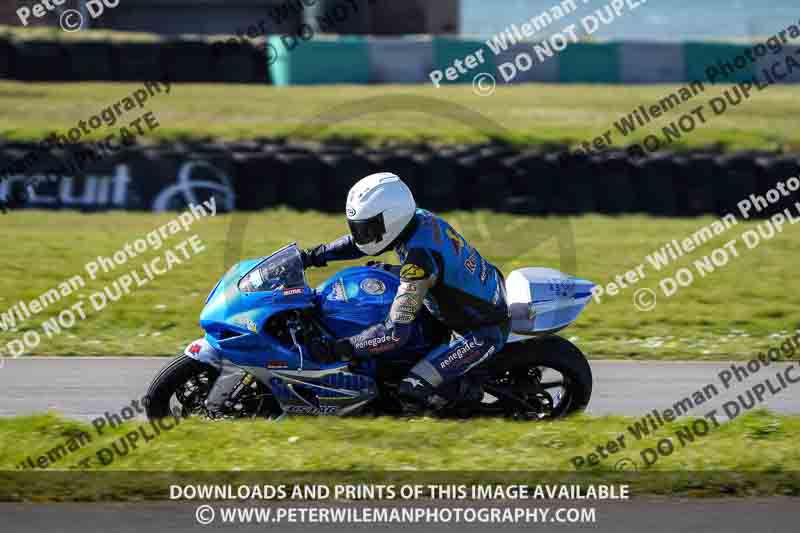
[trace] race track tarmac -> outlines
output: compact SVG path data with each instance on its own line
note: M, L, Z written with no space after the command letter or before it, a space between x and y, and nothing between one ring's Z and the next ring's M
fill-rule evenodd
M734 377L726 389L719 374L727 370L732 375L731 362L654 362L592 361L594 389L588 412L595 415L615 414L642 416L654 409L664 410L671 407L688 397L697 399L695 392L705 389L707 400L701 405L697 400L689 415L701 416L715 408L720 409L720 420L725 420L721 406L727 401L736 401L738 394L747 397L748 391L760 385L762 401L756 404L781 413L800 413L800 381L782 388L776 372L800 380L800 363L773 363L743 377L741 382ZM133 357L107 358L50 357L46 358L21 357L5 360L0 372L0 416L10 416L54 411L75 419L91 420L107 411L116 412L145 394L150 381L170 359ZM772 391L764 383L769 379ZM718 394L712 394L711 385Z

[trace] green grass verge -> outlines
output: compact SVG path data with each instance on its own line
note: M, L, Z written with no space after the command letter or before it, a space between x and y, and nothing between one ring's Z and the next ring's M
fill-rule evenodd
M131 42L153 42L162 40L159 35L147 32L135 32L111 30L101 30L95 29L76 32L67 32L56 26L22 27L18 26L0 25L0 37L22 41L37 40L68 42L81 41L79 42L92 41Z
M531 84L519 86L500 86L492 97L476 97L469 84L437 89L430 85L404 86L326 86L281 88L249 85L175 84L170 95L151 98L145 106L157 116L160 126L148 135L160 139L211 136L226 139L246 139L256 137L286 137L310 139L348 138L368 142L481 142L493 137L524 144L576 143L595 138L614 128L612 123L641 105L650 107L676 90L678 86L564 85ZM647 134L656 133L696 106L705 103L707 122L670 147L675 149L721 144L729 148L800 149L800 138L795 119L800 113L799 88L772 86L719 116L714 115L706 102L728 87L714 86L627 137L613 130L612 139L617 148L641 141ZM54 130L65 132L141 87L135 83L21 83L0 81L0 136L18 139L40 139ZM95 138L104 137L129 120L112 127L96 130ZM124 118L135 119L140 113L131 111Z
M471 474L479 480L501 479L504 474L543 473L538 477L528 474L528 483L569 479L603 481L617 480L616 464L624 457L639 463L639 472L626 471L633 494L800 494L800 454L795 443L800 432L800 418L756 410L682 444L676 433L690 425L689 419L665 426L649 437L636 441L626 429L635 419L623 417L594 418L583 415L552 423L527 423L492 420L444 421L429 419L292 419L278 424L255 421L206 423L187 419L148 442L140 440L136 449L125 450L120 441L126 433L139 431L140 425L153 433L148 422L133 422L99 434L92 426L49 415L0 419L0 469L25 474L16 467L30 456L33 462L83 431L92 437L72 452L59 456L42 470L38 483L60 480L56 472L68 472L63 479L72 479L73 485L67 498L92 498L92 491L108 494L113 486L94 487L77 473L148 472L155 474L116 478L126 485L116 497L125 496L128 489L162 498L166 495L156 474L170 472L289 472L282 477L284 483L295 483L293 474L345 472L374 480L392 472L412 482L429 472L444 472L443 479ZM627 434L627 447L597 464L576 472L571 458L584 456L622 434ZM676 450L648 467L641 458L641 450L654 447L661 438L671 438Z
M174 355L202 333L196 323L208 292L231 263L225 256L231 215L203 219L186 231L171 237L160 251L148 251L92 281L83 268L99 255L108 256L170 220L174 214L110 213L88 215L68 212L16 211L1 217L0 234L7 246L0 248L0 313L21 300L30 301L74 275L82 275L87 285L9 331L0 331L0 349L30 329L41 332L42 343L30 353L37 355ZM792 226L750 251L739 241L740 256L703 278L695 273L696 281L667 299L659 292L658 280L696 261L756 224L743 222L658 273L646 263L644 280L614 296L604 297L601 303L591 302L577 322L562 332L592 358L704 360L749 359L799 329L795 302L800 283L791 267L800 249L800 232ZM639 216L612 217L536 218L481 212L453 212L445 215L480 252L505 272L525 266L546 266L565 270L556 234L565 229L574 233L576 266L571 273L603 285L645 261L645 256L672 239L683 240L712 219L670 219ZM294 240L307 247L331 240L347 231L341 216L281 209L250 214L240 258L263 256ZM139 270L146 260L160 255L195 232L208 249L98 312L91 311L88 297L131 270ZM85 319L49 338L42 331L42 323L82 299L90 311ZM632 302L635 288L653 288L661 297L651 312L639 312ZM340 269L360 262L345 262L307 271L313 287Z

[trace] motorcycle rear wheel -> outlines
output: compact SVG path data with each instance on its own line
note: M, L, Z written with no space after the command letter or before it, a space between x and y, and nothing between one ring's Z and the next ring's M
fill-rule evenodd
M584 410L590 401L593 382L591 369L585 355L572 343L558 336L550 335L522 342L509 344L497 355L489 371L491 376L484 384L485 392L497 401L480 404L478 415L496 416L501 415L509 418L527 420L557 419ZM560 380L543 379L544 374L560 374Z

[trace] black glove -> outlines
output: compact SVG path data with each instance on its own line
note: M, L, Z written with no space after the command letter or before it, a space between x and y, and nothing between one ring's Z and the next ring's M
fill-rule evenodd
M301 256L304 269L311 267L323 267L327 265L327 262L322 258L320 253L324 247L324 245L319 245L319 246L301 251Z
M339 339L334 342L333 347L334 354L337 358L337 360L344 361L350 361L353 357L354 353L354 349L352 345L349 340L345 339Z
M332 348L332 344L327 338L321 338L317 339L313 339L309 345L309 350L312 357L317 362L325 364L331 363L335 361Z
M353 352L353 347L347 339L341 339L332 341L326 338L315 339L310 343L309 348L312 358L321 363L328 364L340 361L348 361L352 358Z

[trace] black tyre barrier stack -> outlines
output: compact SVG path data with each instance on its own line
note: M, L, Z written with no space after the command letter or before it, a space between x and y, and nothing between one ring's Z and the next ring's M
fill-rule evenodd
M229 149L233 152L254 153L260 152L267 149L272 149L272 147L267 148L264 144L255 140L242 140L240 141L235 141L228 144Z
M254 47L243 45L238 41L232 42L220 42L212 44L211 55L213 67L213 77L214 81L233 83L240 83L269 82L269 72L265 56L258 53Z
M234 43L181 40L141 42L27 40L11 40L0 38L0 79L17 79L25 81L145 81L167 79L177 82L197 82L270 83L266 57L251 43L238 41Z
M274 173L276 155L274 150L260 152L254 151L234 151L232 155L235 167L235 177L234 188L237 200L237 208L245 210L257 210L275 206L280 203L280 184Z
M621 152L610 152L605 154L591 157L589 164L592 177L592 189L597 211L601 213L615 215L634 211L635 197L633 183L636 172L636 166Z
M116 68L116 78L120 81L150 81L163 79L162 62L161 58L162 50L161 42L131 42L129 43L117 43L113 44L114 64Z
M692 216L698 214L691 210L689 197L690 175L687 162L688 158L684 155L673 154L668 158L662 158L660 171L670 183L674 203L672 211L667 215L678 216ZM646 175L641 178L646 180Z
M592 175L591 159L582 154L566 152L554 152L546 154L545 160L548 164L548 171L557 177L553 200L555 212L563 214L573 214L591 212L595 212L597 208L596 199L593 191L595 182L604 178Z
M692 216L714 213L716 209L714 178L716 170L715 160L716 155L712 153L699 152L692 153L685 157L679 156L675 158L681 163L682 175L685 185L685 198L686 214Z
M199 41L189 41L177 40L164 43L161 49L161 67L164 78L174 82L204 82L215 81L215 77L212 47L207 43Z
M321 210L328 201L324 196L326 188L326 176L330 169L327 165L323 164L318 155L310 151L303 151L292 149L292 151L277 153L270 169L266 169L270 175L270 179L274 179L278 185L278 196L280 203L296 209L304 209Z
M752 194L764 195L778 183L800 174L799 156L760 152L723 153L709 149L680 153L661 152L642 158L629 158L622 150L592 155L572 154L564 147L526 149L496 144L457 146L402 145L376 148L344 143L310 144L264 139L229 142L206 139L130 147L106 157L76 145L43 152L37 143L0 142L0 170L4 191L16 196L24 192L25 182L34 179L39 183L30 207L95 210L110 209L183 209L187 203L213 194L224 212L235 198L238 209L256 210L278 206L341 213L349 186L362 177L373 172L390 171L399 174L413 190L419 205L433 210L484 209L531 215L595 213L609 214L642 213L660 216L720 215L738 212L738 203ZM750 215L760 219L793 206L798 199L793 195Z
M778 182L786 182L787 179L792 176L800 178L800 156L794 155L786 155L773 158L765 157L759 158L758 162L762 170L762 174L757 193L763 194L768 190L775 187ZM762 212L757 215L761 216L768 216L773 213L792 207L794 203L800 201L800 198L796 198L797 192L790 197L783 197L777 202L769 206L766 212Z
M8 178L7 185L12 190L6 191L10 197L24 200L25 205L51 209L70 208L68 209L90 210L99 208L102 198L110 198L112 190L109 180L100 179L98 175L104 173L96 168L97 157L84 146L76 146L65 149L42 150L40 146L33 144L25 146L21 145L6 151L7 160L2 163L4 169L10 163L15 165ZM112 205L106 204L101 206L108 209ZM33 184L33 189L27 186Z
M97 149L71 146L57 151L62 168L72 169L67 176L47 183L47 187L51 196L62 208L77 209L86 212L114 209L123 209L127 206L135 206L139 209L150 207L144 201L144 196L136 192L149 181L140 173L137 180L133 171L136 152L126 150L112 154L105 154Z
M714 187L714 197L716 201L716 214L721 216L728 213L734 213L737 209L737 203L757 190L763 174L762 167L756 162L760 154L742 152L740 153L722 155L716 158L715 176L713 181Z
M516 156L506 158L506 164L511 171L510 178L510 194L503 204L503 210L517 214L538 215L553 212L554 199L556 195L556 176L552 171L552 164L545 159L545 154L538 150L528 150Z
M755 158L761 171L757 185L754 192L763 196L770 189L775 189L778 182L786 182L788 178L793 176L800 178L800 156L784 156L775 158L763 157ZM766 209L760 212L751 211L756 217L767 217L791 207L793 212L796 216L798 210L792 207L800 200L800 194L794 192L791 196L785 197L781 195L779 201L768 205Z
M174 185L177 181L177 177L169 172L174 172L175 162L171 158L177 159L188 152L172 150L167 147L149 147L133 146L116 155L112 162L103 162L109 164L113 163L112 175L120 179L125 178L129 181L126 191L127 202L134 210L153 210L156 198L168 187ZM183 208L183 202L175 201L173 205L177 208Z
M361 178L382 169L376 166L366 157L358 153L346 149L320 154L319 160L325 167L323 180L318 186L321 197L320 208L325 211L332 212L343 212L345 207L347 193L352 185Z
M676 213L676 190L674 186L675 175L677 176L680 168L672 154L668 153L657 153L652 157L635 161L633 165L635 169L633 173L632 184L635 197L633 201L637 211L653 215L668 215Z
M772 186L779 181L785 181L790 176L800 177L800 156L796 155L782 155L775 157L766 157L759 158L759 162L763 169L764 175L764 179L768 185Z
M511 192L511 178L512 170L507 165L505 158L515 153L512 149L502 146L488 146L476 152L469 153L457 158L457 171L461 185L467 193L461 196L461 208L481 208L486 209L502 205Z
M208 149L204 151L189 152L188 159L183 160L179 175L176 176L176 183L183 191L187 184L206 183L199 188L199 192L206 191L210 192L215 198L220 211L224 212L230 210L227 206L230 196L231 208L235 207L235 200L236 164L228 150ZM203 198L203 194L198 194L197 190L190 189L191 194L180 193L184 205L190 201L198 204ZM190 161L191 165L187 166Z
M11 73L14 78L25 81L65 81L70 80L70 65L69 56L64 46L56 41L32 40L28 41L14 41L14 52Z
M0 37L0 79L12 78L13 53L14 53L12 44L6 39Z
M0 212L8 208L18 208L25 204L28 196L26 191L18 176L19 170L16 170L21 161L30 151L29 147L19 147L11 143L7 143L0 147Z
M224 191L235 190L234 184L235 162L227 152L217 151L198 152L163 149L145 149L143 154L146 161L150 161L158 167L154 179L148 180L134 169L134 178L138 183L142 182L142 191L146 197L151 198L151 206L155 209L165 209L176 210L185 209L189 203L200 203L202 197L207 198L211 195L215 196L220 207L225 201ZM204 195L198 194L202 190Z
M113 47L110 42L100 41L73 42L66 46L70 60L70 67L69 78L74 81L85 81L116 80L117 76L114 61Z
M452 158L434 151L427 151L415 150L413 158L420 171L417 180L417 187L414 191L418 204L435 210L451 210L460 208L462 204L471 200L471 196L464 195L462 186L459 180L459 171L457 162Z

